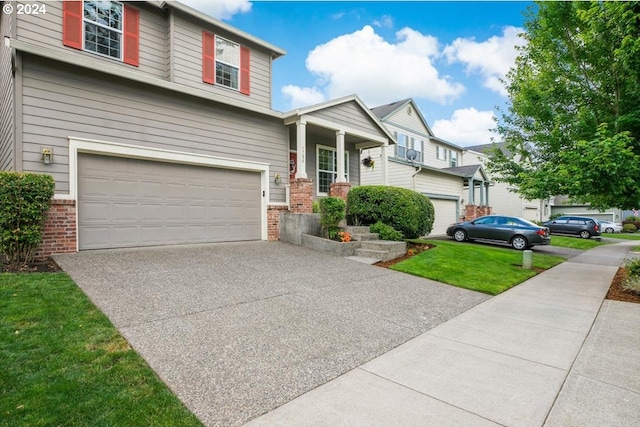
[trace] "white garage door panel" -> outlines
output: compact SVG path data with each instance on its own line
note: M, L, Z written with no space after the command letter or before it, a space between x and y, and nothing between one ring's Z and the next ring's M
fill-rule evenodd
M259 173L95 155L78 154L78 221L80 249L89 249L228 241L257 240L261 239L261 182Z
M453 223L457 222L456 211L457 202L454 200L448 200L430 199L434 206L435 214L435 218L432 232L430 233L433 235L445 234L448 226Z

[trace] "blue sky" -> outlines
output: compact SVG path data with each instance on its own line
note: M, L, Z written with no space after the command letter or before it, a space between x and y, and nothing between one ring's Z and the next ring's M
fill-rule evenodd
M376 106L411 97L415 100L435 135L462 146L490 143L496 106L504 106L507 99L503 88L499 81L513 64L516 54L515 45L524 43L516 34L522 32L523 14L530 2L458 2L413 1L405 2L365 1L312 1L182 0L186 4L288 51L286 55L273 62L273 109L284 111L355 93L370 107Z

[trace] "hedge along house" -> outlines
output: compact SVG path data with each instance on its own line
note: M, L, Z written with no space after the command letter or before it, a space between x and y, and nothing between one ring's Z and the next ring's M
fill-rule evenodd
M434 205L435 217L431 234L444 234L449 225L462 219L472 219L492 212L489 203L489 189L492 184L481 164L463 165L463 148L435 136L413 99L405 99L371 109L373 113L395 137L396 143L393 149L381 150L376 148L364 150L361 157L371 157L375 163L388 161L388 167L384 172L375 168L362 167L361 184L387 184L410 189L426 195Z
M357 144L387 146L393 140L356 97L284 114L271 108L272 61L286 53L281 49L177 2L62 1L42 3L40 14L17 14L17 10L28 3L12 2L13 13L0 15L0 31L4 39L0 47L0 169L51 174L56 182L56 191L40 255L90 249L249 240L277 240L279 212L289 209L288 192L290 160L305 165L292 184L291 201L300 212L311 212L313 179L323 180L321 191L330 180L339 181L338 165L326 160L327 153L344 149L351 161L345 170L345 180L358 185ZM321 164L316 161L316 152L325 157ZM316 174L316 163L325 168Z

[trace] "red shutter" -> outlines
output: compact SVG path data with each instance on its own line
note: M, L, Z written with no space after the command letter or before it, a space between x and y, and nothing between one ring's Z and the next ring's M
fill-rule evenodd
M203 43L203 80L205 83L214 84L215 82L215 38L213 34L203 31L202 36L203 40L202 45Z
M139 64L139 10L130 6L129 4L124 4L124 29L123 33L124 41L124 47L123 62L137 67Z
M83 45L83 1L72 1L66 0L63 4L63 45L77 49L82 49Z
M249 95L250 93L250 51L247 47L241 46L240 51L240 91L242 94Z

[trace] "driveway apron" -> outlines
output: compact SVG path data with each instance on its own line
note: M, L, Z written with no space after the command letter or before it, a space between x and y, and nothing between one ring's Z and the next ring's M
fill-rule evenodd
M243 242L232 243L84 252L56 257L57 262L89 297L109 318L129 342L185 404L207 425L241 425L377 357L488 299L486 295L278 242Z

